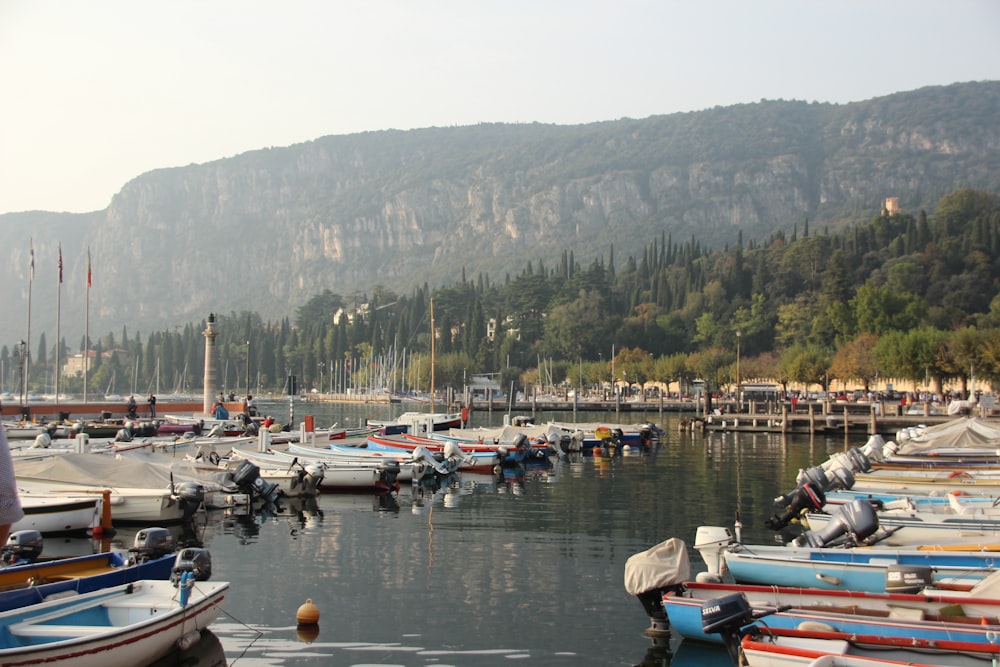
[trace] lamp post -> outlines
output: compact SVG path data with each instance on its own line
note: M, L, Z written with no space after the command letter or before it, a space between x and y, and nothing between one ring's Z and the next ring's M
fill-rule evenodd
M741 340L741 331L737 330L736 332L737 344L737 353L736 376L736 396L737 406L736 411L738 414L741 410L741 401L740 378L740 360L741 350L740 346Z
M26 404L27 388L27 345L25 341L21 340L18 345L19 351L19 356L20 394L20 400L19 402L22 407Z
M246 343L247 348L246 363L246 395L249 396L251 395L250 386L250 340L247 340Z

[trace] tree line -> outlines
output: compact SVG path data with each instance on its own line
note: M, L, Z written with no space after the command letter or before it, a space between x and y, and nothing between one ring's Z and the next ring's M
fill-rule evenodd
M995 383L1000 377L1000 210L996 194L964 188L942 196L934 213L887 212L833 231L811 230L807 219L765 239L713 249L698 238L674 239L666 230L649 240L641 254L617 259L612 245L605 254L582 262L568 249L552 262L528 261L520 273L495 276L465 270L457 283L435 288L422 284L404 296L376 284L370 294L341 295L329 289L308 299L292 316L268 322L252 311L216 313L219 385L232 393L289 391L290 376L301 390L340 391L350 387L427 391L431 384L461 388L472 374L492 373L503 387L538 385L582 387L621 383L638 387L650 382L690 383L698 377L719 388L741 379L804 385L876 387L900 380L940 393L946 384ZM109 333L78 348L95 352L88 390L99 395L114 377L119 393L167 392L199 388L203 377L205 321L149 334ZM53 383L56 349L41 335L30 365L29 389L44 393ZM11 391L22 354L16 345L0 349L5 389ZM61 377L65 392L82 393L82 373ZM74 354L62 340L59 359Z

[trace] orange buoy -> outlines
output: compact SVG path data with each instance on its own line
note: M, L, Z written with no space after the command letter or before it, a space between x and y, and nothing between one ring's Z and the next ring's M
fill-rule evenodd
M300 625L313 625L317 624L320 616L320 613L318 609L313 603L311 599L307 599L298 609L296 615L297 623Z

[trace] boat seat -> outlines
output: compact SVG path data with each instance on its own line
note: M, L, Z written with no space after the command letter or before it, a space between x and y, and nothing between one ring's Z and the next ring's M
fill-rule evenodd
M82 637L90 635L103 633L113 630L113 626L68 625L39 624L26 622L13 624L7 627L11 635L26 637Z
M888 616L889 618L916 621L925 619L925 615L923 610L918 608L909 608L905 607L891 606Z

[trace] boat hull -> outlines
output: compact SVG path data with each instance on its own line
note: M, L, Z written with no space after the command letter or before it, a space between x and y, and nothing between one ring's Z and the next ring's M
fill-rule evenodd
M7 665L33 665L87 667L106 667L110 665L144 665L166 655L187 639L194 639L216 619L222 610L229 584L225 582L196 582L186 605L181 606L172 600L177 593L170 581L142 581L109 588L82 596L52 601L0 614L0 626L6 639L0 643L0 663ZM74 614L67 613L73 609L79 610Z

